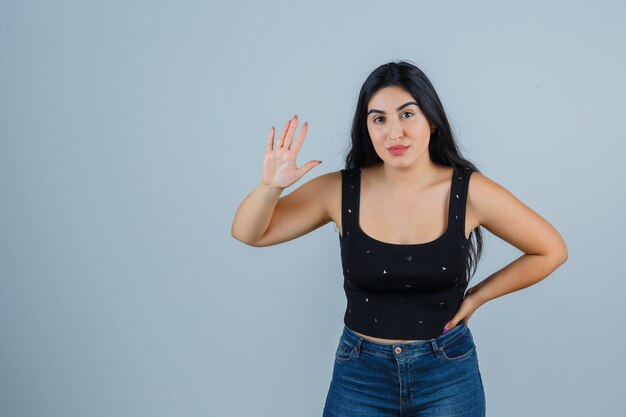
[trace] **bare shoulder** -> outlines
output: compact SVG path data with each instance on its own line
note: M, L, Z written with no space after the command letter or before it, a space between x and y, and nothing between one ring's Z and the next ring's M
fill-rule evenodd
M341 215L342 185L342 175L340 170L329 172L330 173L323 174L316 178L319 189L319 195L321 195L323 200L322 202L328 215L329 219L340 227Z
M467 200L468 206L471 208L472 214L478 224L489 229L490 213L496 211L504 209L515 200L520 203L512 193L504 187L481 172L472 171L469 180Z
M501 209L506 208L507 200L510 205L511 200L519 201L511 192L499 183L480 172L476 171L472 171L469 181L468 190L468 204L473 208L480 225L484 226L488 219L485 215L488 214L488 209Z
M317 206L326 215L330 215L333 207L336 203L337 198L341 199L341 171L332 171L310 179L302 184L289 194L282 197L286 200L291 200L300 202L305 200L309 204ZM329 217L327 220L331 220Z
M312 189L316 190L316 194L322 198L326 204L332 205L333 201L337 196L341 197L341 190L342 178L341 171L338 170L322 174L315 178L310 180Z
M316 199L318 204L324 212L325 221L333 221L337 227L341 230L341 215L342 193L342 178L341 169L323 174L311 180L303 186L307 192Z
M564 241L558 231L544 218L517 198L512 192L494 180L479 172L475 171L470 175L468 194L468 211L471 207L473 220L479 225L527 254L549 254L567 258L567 250Z

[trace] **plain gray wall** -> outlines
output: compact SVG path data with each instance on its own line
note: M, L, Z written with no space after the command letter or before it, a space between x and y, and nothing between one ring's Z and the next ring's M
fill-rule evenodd
M229 235L235 209L260 180L262 159L269 127L281 127L296 112L311 125L297 164L318 158L324 162L284 193L321 174L342 169L358 90L371 70L390 60L407 59L423 69L437 88L465 157L557 227L569 246L569 260L539 284L488 302L475 312L469 323L475 337L490 416L618 416L626 407L624 272L618 267L624 258L625 209L623 164L626 134L624 122L626 5L618 1L335 2L180 2L4 1L0 3L0 416L320 416L328 388L345 306L336 226L332 223L287 244L264 248L247 247ZM518 250L486 231L486 250L471 286L521 255Z

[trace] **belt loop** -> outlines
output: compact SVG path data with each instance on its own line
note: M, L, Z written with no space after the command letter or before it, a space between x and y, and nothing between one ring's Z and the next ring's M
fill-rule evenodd
M441 349L437 344L435 340L434 339L431 341L431 345L436 356L438 358L440 357L441 353L440 354Z
M353 347L355 354L356 357L360 357L359 356L361 352L361 347L363 339L362 337L358 336L357 335L357 340Z

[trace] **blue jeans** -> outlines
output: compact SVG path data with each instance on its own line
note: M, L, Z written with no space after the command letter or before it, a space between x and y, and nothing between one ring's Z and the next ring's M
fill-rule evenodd
M409 343L384 344L373 342L363 338L344 325L336 352L332 377L323 412L323 417L388 416L408 417L412 416L435 417L481 417L486 415L486 403L484 389L479 368L477 352L470 329L460 321L454 328L437 338Z

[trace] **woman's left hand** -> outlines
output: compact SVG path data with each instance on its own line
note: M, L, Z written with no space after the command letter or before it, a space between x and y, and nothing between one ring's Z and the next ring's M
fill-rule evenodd
M476 290L478 289L478 285L468 289L466 292L465 297L459 308L459 309L455 315L445 326L442 334L447 333L446 329L450 330L454 327L461 321L466 325L468 325L469 320L474 312L479 308L481 304L475 295Z

